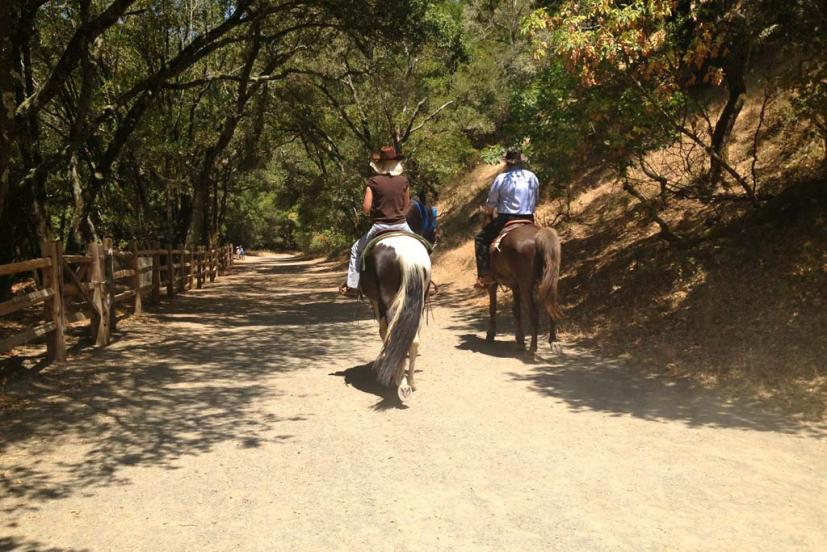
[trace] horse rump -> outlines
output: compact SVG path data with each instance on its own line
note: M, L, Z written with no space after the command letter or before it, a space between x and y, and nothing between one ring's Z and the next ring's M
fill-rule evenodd
M374 364L378 380L383 386L391 386L394 382L394 376L406 357L418 333L425 305L425 296L430 280L431 261L424 246L415 239L406 237L394 237L381 242L393 248L401 268L402 279L400 287L389 308L390 319L382 348Z
M540 299L546 311L553 321L560 321L563 317L558 302L557 291L561 259L561 246L558 234L551 228L540 228L535 237L535 247L537 274L540 280L538 290Z

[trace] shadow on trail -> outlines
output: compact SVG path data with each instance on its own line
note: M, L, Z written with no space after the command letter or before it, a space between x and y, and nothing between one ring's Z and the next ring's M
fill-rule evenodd
M386 388L379 384L376 378L376 373L373 371L372 362L352 367L342 371L334 372L328 375L334 376L343 377L345 385L352 387L365 393L374 395L382 399L371 407L375 410L385 410L393 408L404 409L408 409L407 405L401 403L394 389Z
M491 357L504 358L526 359L526 352L517 345L513 337L509 341L505 341L506 338L501 336L496 341L487 341L484 336L476 334L463 334L459 336L460 342L456 347L457 349L470 351L476 353L481 353Z
M71 548L69 549L49 546L39 542L11 537L0 537L0 552L12 551L23 552L90 552L87 548L81 549Z
M279 276L295 269L289 258L269 257L235 270L234 274L198 291L189 292L156 307L141 322L129 321L121 337L106 349L85 349L62 367L54 365L13 384L6 391L20 407L0 413L0 526L13 527L17 517L37 509L42 502L63 498L98 487L131 483L121 469L128 466L160 466L174 471L178 459L207 452L220 443L231 443L240 448L255 448L289 440L304 416L282 417L261 407L280 394L278 376L297 370L310 370L353 353L341 343L364 337L364 327L355 321L370 317L366 306L337 300L334 290L336 274L293 274L287 287ZM55 459L48 452L70 440L80 445L77 454ZM15 462L11 445L25 446L27 463Z
M709 426L806 435L827 438L827 426L801 421L783 409L756 398L731 397L724 390L705 388L687 377L671 376L663 369L641 367L629 358L613 359L598 356L591 347L578 344L563 344L563 352L552 352L542 332L538 354L533 360L522 352L513 341L513 321L510 312L499 315L497 341L490 343L485 341L488 311L478 307L462 307L454 310L449 329L459 334L460 341L455 348L498 358L520 360L526 365L526 372L507 374L515 381L527 382L534 392L563 401L573 412L598 411L613 416L627 415L648 420L671 420L680 421L691 427Z

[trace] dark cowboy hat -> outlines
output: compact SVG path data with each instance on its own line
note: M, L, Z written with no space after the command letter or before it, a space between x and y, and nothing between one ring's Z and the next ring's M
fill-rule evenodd
M379 152L372 152L370 156L370 160L375 162L380 161L393 161L402 160L406 158L398 153L393 146L382 146Z
M506 154L503 159L506 163L511 164L526 162L527 160L526 156L522 154L521 150L509 150Z

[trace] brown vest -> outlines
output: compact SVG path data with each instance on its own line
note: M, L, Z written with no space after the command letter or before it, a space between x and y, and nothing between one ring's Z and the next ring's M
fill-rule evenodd
M408 179L404 176L377 175L369 178L367 184L372 192L372 204L371 217L375 223L392 224L400 223L406 221L406 192L409 186Z

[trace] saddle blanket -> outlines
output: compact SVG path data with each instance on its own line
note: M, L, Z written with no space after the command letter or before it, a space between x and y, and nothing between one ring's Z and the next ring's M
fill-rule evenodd
M495 250L499 252L500 250L500 245L501 241L505 238L510 231L519 226L526 224L534 224L534 222L530 220L526 219L515 219L507 222L504 226L497 238L492 242L491 249L493 251Z
M392 230L385 232L381 232L370 239L360 257L360 266L363 271L366 269L365 260L370 251L381 241L387 238L401 236L405 236L413 238L419 241L425 248L429 255L433 252L433 245L423 237L417 234L399 230Z

